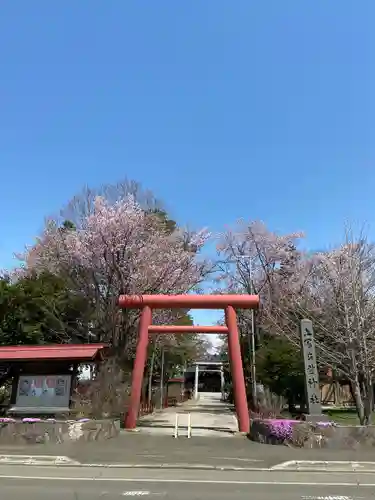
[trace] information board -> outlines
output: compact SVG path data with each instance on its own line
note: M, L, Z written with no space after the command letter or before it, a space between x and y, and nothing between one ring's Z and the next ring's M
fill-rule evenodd
M20 408L38 408L42 409L47 408L55 409L64 408L69 408L70 398L70 394L72 375L20 375L18 383L15 409Z

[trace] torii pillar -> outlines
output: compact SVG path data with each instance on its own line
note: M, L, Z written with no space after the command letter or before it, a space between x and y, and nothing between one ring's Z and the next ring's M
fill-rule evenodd
M132 296L120 295L118 303L121 308L141 309L141 313L139 325L139 334L132 376L130 403L125 419L125 429L135 429L139 410L144 372L146 363L149 334L155 333L160 334L165 333L174 334L183 333L228 334L228 351L232 376L235 404L240 433L249 433L250 425L245 382L244 377L236 313L235 309L256 309L259 304L259 297L254 295L185 295L146 295ZM226 326L180 326L166 325L162 326L152 325L152 309L224 309Z

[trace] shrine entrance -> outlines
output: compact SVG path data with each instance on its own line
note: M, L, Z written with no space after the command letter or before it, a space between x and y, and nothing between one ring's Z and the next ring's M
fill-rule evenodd
M259 297L255 295L144 295L134 296L120 295L119 300L120 308L140 309L141 313L139 325L139 333L135 359L133 368L130 403L125 419L125 429L132 429L136 427L137 419L141 396L142 385L147 356L149 334L176 334L180 333L223 334L228 334L228 351L231 369L235 404L238 422L239 432L248 433L250 429L250 424L241 354L237 322L236 309L256 309L259 304ZM152 325L152 309L223 309L225 313L225 326L194 326Z
M195 399L198 399L199 394L202 392L221 393L223 400L224 398L225 383L224 376L224 365L227 364L222 361L207 361L203 360L193 362L185 371L185 382L192 390Z

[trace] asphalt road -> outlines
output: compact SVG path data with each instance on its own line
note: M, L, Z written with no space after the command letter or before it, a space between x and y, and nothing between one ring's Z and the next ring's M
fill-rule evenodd
M157 497L176 500L247 500L251 498L262 500L374 500L375 478L374 474L359 474L247 471L221 471L153 470L109 468L13 466L0 466L0 492L1 500L49 500L53 497L57 500L114 500L129 496Z
M269 468L286 461L297 460L317 460L330 461L335 460L374 461L374 452L372 448L357 450L315 449L297 449L284 446L272 446L253 442L242 436L234 436L230 438L216 439L211 437L186 439L186 438L175 439L165 436L149 436L127 433L104 442L71 443L13 446L0 446L0 455L36 455L52 455L65 456L84 464L124 464L149 465L154 466L171 464L175 466L188 464L195 466L202 464L218 467Z

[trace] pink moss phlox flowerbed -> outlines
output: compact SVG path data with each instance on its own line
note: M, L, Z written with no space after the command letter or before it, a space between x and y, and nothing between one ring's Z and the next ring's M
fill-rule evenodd
M291 440L293 432L293 427L295 424L299 424L303 423L299 420L281 419L268 419L262 421L268 427L270 435L275 437L281 440ZM330 427L336 424L332 422L319 422L313 423L317 427Z

